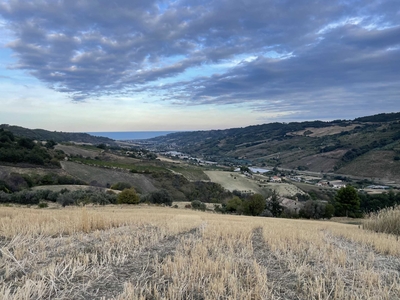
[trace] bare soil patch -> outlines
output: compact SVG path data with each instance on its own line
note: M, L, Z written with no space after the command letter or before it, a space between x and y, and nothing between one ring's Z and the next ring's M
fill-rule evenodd
M290 270L284 261L279 260L279 258L275 256L263 238L263 228L258 228L253 231L252 242L255 259L261 267L262 266L267 274L268 284L274 296L278 299L301 299L298 294L297 287L297 283L299 280L296 274Z

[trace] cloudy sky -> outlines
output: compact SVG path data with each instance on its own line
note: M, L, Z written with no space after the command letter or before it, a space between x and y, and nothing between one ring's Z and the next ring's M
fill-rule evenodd
M400 111L400 0L327 0L323 1L277 0L115 0L81 1L65 0L0 0L0 122L34 128L68 131L117 131L218 129L281 121L348 119L383 112Z

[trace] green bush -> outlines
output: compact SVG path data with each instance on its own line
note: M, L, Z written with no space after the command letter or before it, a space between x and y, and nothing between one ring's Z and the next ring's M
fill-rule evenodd
M47 208L48 206L49 205L45 202L40 202L38 205L39 208Z
M113 184L110 188L114 190L118 190L123 191L125 189L130 189L132 187L131 184L130 184L126 182L120 182Z
M255 194L251 196L249 200L243 202L243 213L247 215L258 216L265 210L266 206L266 201L262 195L260 194Z
M153 192L147 198L150 203L159 204L164 204L168 206L171 206L172 204L172 199L169 193L165 190L161 190Z
M207 207L206 208L206 204L198 200L193 200L191 203L191 205L192 209L197 210L205 211Z
M120 193L118 194L117 199L117 204L138 204L140 199L136 192L137 191L133 188L129 188L131 189L125 189Z
M313 200L309 200L305 202L304 206L301 210L300 208L299 216L303 218L312 219L320 219L324 217L326 210L326 205L323 203Z
M229 212L236 212L240 209L242 205L242 201L238 196L234 196L232 199L228 200L228 202L226 204L226 211Z

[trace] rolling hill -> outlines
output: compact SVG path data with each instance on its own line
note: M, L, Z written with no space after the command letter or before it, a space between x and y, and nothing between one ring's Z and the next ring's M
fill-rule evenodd
M41 129L30 129L18 126L10 125L6 124L2 124L0 127L11 132L17 136L28 138L35 140L52 140L56 142L75 142L80 143L103 144L107 144L114 145L115 141L111 139L104 137L93 136L86 133L77 133L65 132L49 131Z
M368 177L389 180L400 180L400 175L398 171L400 167L400 113L387 113L357 118L353 120L337 120L329 122L318 121L283 123L273 123L232 129L173 133L165 136L154 138L147 142L148 146L160 151L173 150L179 151L192 156L229 165L256 165L330 173Z

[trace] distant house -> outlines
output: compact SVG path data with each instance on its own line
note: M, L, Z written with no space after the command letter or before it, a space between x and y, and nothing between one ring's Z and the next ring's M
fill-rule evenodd
M274 177L270 177L270 181L273 182L282 182L282 179L281 178L277 176L272 176Z
M346 185L343 181L339 180L335 181L330 181L329 184L332 188L339 189L343 187L346 187Z

